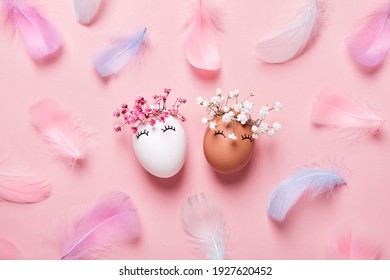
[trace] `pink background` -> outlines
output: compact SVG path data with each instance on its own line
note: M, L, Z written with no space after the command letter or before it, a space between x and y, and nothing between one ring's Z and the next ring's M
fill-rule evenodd
M0 203L0 236L14 243L27 259L55 259L59 257L61 233L79 210L92 206L96 199L112 190L127 192L139 210L142 227L141 237L138 243L121 252L115 253L114 258L152 259L196 259L181 219L181 206L188 196L201 192L207 193L222 211L226 225L227 249L229 259L326 259L331 238L338 227L349 220L382 244L381 258L390 259L389 182L389 122L385 123L382 135L351 145L332 130L315 128L310 121L310 112L314 99L324 87L339 89L370 103L383 118L390 119L388 105L390 101L388 77L390 70L389 60L375 73L364 72L350 59L344 40L381 1L350 0L330 1L330 14L317 40L301 57L283 65L266 65L256 60L252 48L258 40L291 21L305 1L299 0L289 1L277 0L215 1L221 13L222 30L220 37L222 68L218 75L212 78L199 76L186 61L184 47L185 24L193 10L188 1L126 0L106 1L96 22L88 27L79 25L74 18L70 1L37 1L45 15L54 23L65 39L64 51L54 62L39 66L30 59L19 36L6 26L1 26L0 47L0 113L1 149L8 156L7 167L24 168L51 181L53 192L50 198L38 204L20 205L4 202ZM273 138L263 137L258 141L252 161L242 172L229 176L218 175L208 166L202 151L202 140L205 127L200 122L204 110L194 103L197 96L211 97L218 86L225 91L239 88L243 94L255 91L256 110L262 105L281 101L285 107L280 113L271 115L271 119L282 123L284 129ZM188 120L184 125L188 135L188 156L183 170L171 180L158 179L145 172L135 159L129 131L119 134L114 133L112 111L123 102L131 102L136 94L143 93L147 98L165 88L172 88L172 97L183 96L190 100L182 109ZM96 132L94 151L82 167L71 168L52 157L29 121L28 109L34 102L47 97L55 98L66 110L81 118L86 126ZM345 164L351 171L348 181L349 186L318 200L303 199L293 210L282 225L274 224L266 214L266 201L273 188L298 167L309 161L319 162L342 156ZM90 55L108 45L112 39L144 27L148 27L150 43L140 62L129 66L116 77L104 82L95 72L90 61Z

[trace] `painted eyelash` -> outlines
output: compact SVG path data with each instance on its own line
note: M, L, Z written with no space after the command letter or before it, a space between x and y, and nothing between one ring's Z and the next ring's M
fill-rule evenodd
M252 136L248 134L245 134L241 136L242 140L242 141L246 139L251 140L249 141L253 142L253 137Z
M214 132L214 136L218 135L222 135L224 138L225 136L222 130L217 130Z
M136 138L139 139L139 136L140 138L143 134L144 135L148 136L149 135L149 131L148 131L145 129L141 131L136 134Z
M174 126L170 126L168 125L161 129L163 132L164 134L167 130L171 130L176 131L176 128Z

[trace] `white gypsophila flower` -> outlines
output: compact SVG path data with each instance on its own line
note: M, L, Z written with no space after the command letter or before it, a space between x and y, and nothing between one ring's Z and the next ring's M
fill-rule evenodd
M226 106L223 108L224 113L225 112L226 113L230 111L230 107Z
M221 88L217 88L216 91L217 96L221 96L222 94L222 89Z
M254 125L253 124L251 131L252 129L252 132L256 134L260 132L260 128L258 126Z
M217 126L217 123L215 121L211 121L213 122L210 122L209 127L211 130L215 130Z
M273 122L273 129L277 132L281 130L282 126L279 122L275 122L274 124Z
M204 101L203 97L199 96L199 98L198 96L196 100L197 104L202 105L203 101Z
M269 114L269 110L270 110L268 106L264 106L260 109L259 114L262 115L268 115Z
M277 101L274 105L274 109L277 111L280 111L282 108L282 103L278 102Z
M203 117L201 121L202 121L203 124L206 124L210 121L205 117Z
M239 89L237 89L233 91L235 97L238 97L239 95Z
M221 100L222 99L218 96L214 96L211 98L211 102L215 104L219 103Z
M228 113L230 117L234 117L235 115L236 114L232 111L229 111Z
M262 132L263 133L268 131L269 129L268 124L264 123L261 123L260 126L260 132Z
M244 101L242 105L243 107L243 111L248 114L252 114L254 106L253 102L245 101Z
M229 123L230 122L232 117L228 114L230 113L225 113L222 117L222 121L226 123Z
M234 132L230 134L228 134L228 137L233 140L236 140L237 138L237 137Z
M228 96L230 99L234 99L235 98L235 94L234 91L229 91Z
M269 129L267 132L268 136L273 136L275 133L274 129Z
M242 126L243 125L247 122L248 118L246 114L240 113L237 117L237 121L241 122Z
M259 135L258 133L253 133L252 136L253 139L258 139Z
M208 107L206 109L206 114L210 116L211 117L215 116L216 112Z
M209 101L205 100L204 99L202 105L205 107L209 107L210 105Z
M240 104L235 104L233 107L234 111L237 112L241 112L242 108L242 105Z

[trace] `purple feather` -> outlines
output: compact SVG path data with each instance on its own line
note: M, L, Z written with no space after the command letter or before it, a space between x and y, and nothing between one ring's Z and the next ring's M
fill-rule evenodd
M120 71L133 59L138 55L145 45L146 34L147 28L144 28L143 30L131 35L116 41L113 45L97 54L92 57L92 62L96 70L101 77L107 77L116 74Z
M346 181L341 176L334 172L326 171L318 169L308 169L296 172L275 188L269 197L267 205L268 215L274 220L278 222L282 222L291 208L305 192L312 192L313 198L322 193L331 191L338 186L346 185Z

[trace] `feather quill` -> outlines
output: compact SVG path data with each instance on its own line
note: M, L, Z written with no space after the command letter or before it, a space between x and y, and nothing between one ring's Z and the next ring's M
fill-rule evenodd
M108 194L100 199L93 208L78 220L75 224L69 236L65 242L61 260L82 259L96 259L100 258L115 246L125 245L136 241L139 235L140 229L140 224L137 212L134 206L126 194L119 192L114 192Z
M371 15L366 24L361 29L348 39L347 43L349 51L355 60L362 65L368 67L375 67L380 65L386 58L390 48L390 3L385 3L381 8Z
M76 19L80 24L88 25L92 22L98 12L101 5L102 0L72 0L73 4L73 8Z
M198 69L210 71L217 71L220 67L220 55L217 38L218 30L217 18L214 10L209 7L201 0L197 0L197 6L188 30L186 45L186 56L190 64L194 67Z
M30 109L30 119L32 124L44 138L51 148L55 156L66 161L70 164L76 164L86 158L90 145L89 140L90 134L83 130L78 122L72 120L68 113L63 110L55 100L51 99L45 99L34 104Z
M58 51L62 45L62 39L52 24L47 19L46 20L36 8L29 5L23 0L4 0L5 9L8 21L10 21L16 28L23 38L29 54L34 60L42 60L52 55Z
M0 238L0 260L19 260L23 259L23 258L16 246L7 240Z
M360 104L351 98L332 90L324 90L319 96L313 107L312 114L312 119L313 123L318 125L336 128L340 129L344 133L352 138L360 139L363 136L376 134L380 132L384 121L382 118L377 115L370 109L366 105Z
M116 41L113 45L106 49L92 56L92 62L98 74L102 77L107 77L118 73L132 60L141 52L146 44L146 37L147 27L136 33Z
M336 188L347 184L345 180L338 173L319 169L306 169L294 173L275 188L270 195L268 199L267 206L268 215L276 222L283 222L286 216L290 210L304 193L311 192L313 197L315 197L322 193L329 192Z
M346 226L341 232L336 235L331 244L331 250L330 254L331 259L342 260L373 260L378 259L381 251L379 244L373 241L361 236L359 236L355 233L354 233L350 227Z
M34 203L39 202L49 197L51 193L50 185L48 181L44 179L37 177L33 175L17 173L15 172L11 173L0 170L0 200L17 203Z
M222 217L214 205L204 193L199 194L201 195L195 195L188 198L182 209L182 215L184 223L184 227L188 234L192 236L199 247L200 250L204 255L208 259L220 260L225 258L225 242Z
M298 17L295 22L294 22L285 29L274 35L262 40L255 45L255 51L258 58L263 61L269 63L282 63L290 60L296 57L302 53L312 39L317 35L319 23L322 18L321 14L322 12L322 4L317 0L310 0L310 1L303 14Z

